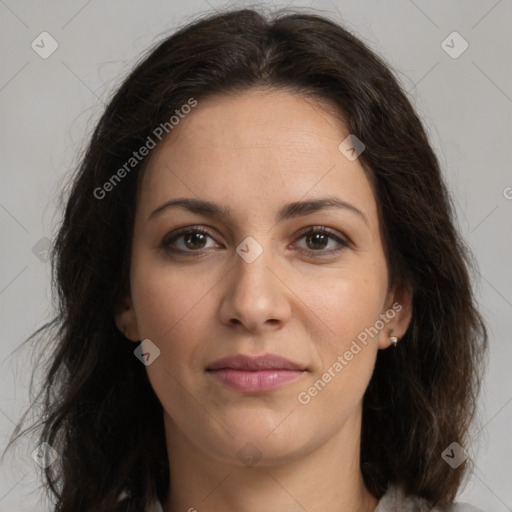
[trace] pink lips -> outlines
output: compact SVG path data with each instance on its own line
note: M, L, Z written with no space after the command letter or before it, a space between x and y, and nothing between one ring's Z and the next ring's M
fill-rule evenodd
M217 380L228 387L237 391L246 392L259 392L272 390L284 384L297 379L307 370L299 364L273 354L268 354L260 356L251 356L240 354L239 355L226 357L218 360L208 366L207 371Z

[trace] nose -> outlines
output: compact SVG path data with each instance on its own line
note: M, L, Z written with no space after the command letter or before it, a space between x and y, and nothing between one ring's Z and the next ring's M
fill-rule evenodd
M291 318L291 306L290 301L292 293L286 285L286 279L283 279L283 272L279 270L278 261L271 249L264 249L258 257L252 261L241 257L237 252L234 256L234 267L226 277L224 290L219 310L222 323L227 325L254 333L259 331L279 329Z

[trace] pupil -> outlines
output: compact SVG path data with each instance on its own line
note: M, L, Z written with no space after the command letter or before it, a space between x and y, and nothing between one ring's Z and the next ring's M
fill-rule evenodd
M310 235L308 238L309 240L313 240L313 245L317 243L319 243L321 247L316 247L319 248L324 248L325 246L326 239L327 239L326 235L317 233L317 234Z
M204 238L205 238L204 234L200 233L192 233L194 234L189 234L185 239L186 246L192 249L198 249L202 248L202 242L204 245ZM194 245L199 243L199 246Z

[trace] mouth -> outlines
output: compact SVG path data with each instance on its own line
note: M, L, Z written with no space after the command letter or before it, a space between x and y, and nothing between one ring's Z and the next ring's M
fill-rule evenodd
M302 365L274 354L268 354L260 356L252 356L240 354L220 359L209 365L206 370L215 380L230 389L242 392L263 392L272 390L298 379L308 370Z

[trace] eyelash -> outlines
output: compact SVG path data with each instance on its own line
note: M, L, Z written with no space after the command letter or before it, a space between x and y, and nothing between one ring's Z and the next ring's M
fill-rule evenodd
M185 254L194 257L199 257L205 254L205 250L184 250L171 247L170 245L185 235L198 233L209 237L214 238L208 231L201 227L188 226L170 234L162 240L161 247L167 252L181 255ZM301 234L299 239L316 234L320 234L325 235L334 240L341 246L335 249L325 250L321 250L301 249L309 255L314 257L334 255L350 245L347 241L343 239L327 228L320 226L313 226Z

